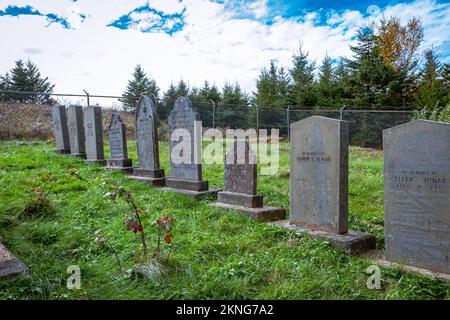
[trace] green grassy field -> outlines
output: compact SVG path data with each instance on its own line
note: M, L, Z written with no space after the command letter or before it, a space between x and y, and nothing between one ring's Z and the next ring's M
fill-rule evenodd
M128 179L120 173L112 172L71 157L54 155L52 144L40 143L9 142L0 144L0 240L30 268L30 279L20 278L15 281L0 281L0 299L429 299L450 299L450 284L431 278L407 273L393 269L382 269L382 290L371 290L366 287L368 261L336 251L327 243L313 240L306 236L298 236L283 230L253 221L243 215L207 206L208 200L194 200L175 193L161 192L142 183ZM163 264L163 276L153 281L133 276L126 272L120 272L111 251L94 241L94 231L100 228L116 249L125 269L132 269L143 257L138 236L125 229L123 213L128 208L124 202L106 199L100 185L103 176L112 178L127 189L131 190L139 206L149 213L144 222L150 247L155 247L156 230L148 225L167 210L176 218L174 230L174 250L168 262ZM349 187L350 228L370 232L376 235L378 248L383 249L383 203L382 152L369 149L351 148ZM264 195L265 204L288 208L289 198L289 145L282 143L280 176L259 176L258 193ZM58 179L49 197L55 210L54 215L26 217L19 215L32 196L35 180L45 173L54 173ZM203 174L212 187L222 188L223 184L223 165L204 165ZM69 265L78 265L81 269L81 290L68 290L65 284L69 274L65 271ZM161 164L169 175L168 145L161 142ZM129 144L130 158L136 159L136 144L132 140ZM70 167L78 168L81 179L67 172Z

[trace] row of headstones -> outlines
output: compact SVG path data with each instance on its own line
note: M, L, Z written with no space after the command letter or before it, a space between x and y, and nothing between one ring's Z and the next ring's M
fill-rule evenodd
M385 251L387 259L393 261L450 274L450 190L448 186L450 171L450 124L428 121L415 121L383 131L385 174ZM370 244L368 250L374 245L373 239L366 234L362 236L348 229L348 149L349 133L348 122L328 118L313 116L291 124L290 189L290 209L289 224L330 234L331 241L356 243L359 239ZM112 114L110 128L111 159L108 167L133 169L133 176L152 184L199 194L210 192L207 181L202 180L201 164L194 164L194 158L201 141L201 135L195 132L194 122L199 119L198 113L193 111L191 102L186 98L178 98L169 118L169 137L178 127L188 130L192 137L192 164L178 164L170 159L171 176L166 178L159 164L158 142L156 128L156 109L150 98L144 96L139 101L136 114L136 122L139 168L132 168L126 152L125 128L119 115ZM271 220L283 218L286 214L282 208L264 208L262 197L256 194L256 184L257 170L249 144L245 142L246 164L226 161L224 173L224 190L218 193L217 205L246 212L261 220ZM89 106L84 111L88 161L98 161L103 149L103 140L101 126L101 109ZM71 154L82 154L81 144L82 133L81 108L68 107L68 132ZM58 147L58 131L64 131L63 107L54 108L55 135ZM171 141L170 154L178 141ZM234 142L232 154L236 155L237 142Z

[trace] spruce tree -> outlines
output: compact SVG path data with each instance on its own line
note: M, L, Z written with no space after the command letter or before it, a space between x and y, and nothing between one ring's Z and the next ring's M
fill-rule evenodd
M18 94L10 95L8 100L12 100L16 102L41 104L48 103L52 103L51 94L53 91L54 85L49 82L48 77L43 78L37 66L29 60L25 63L22 59L15 62L15 66L6 74L2 78L3 88L13 91L24 92L23 94ZM4 99L7 98L5 94Z
M290 70L292 80L291 93L291 102L295 105L301 108L312 108L316 103L316 98L314 90L315 81L314 80L315 63L308 59L308 53L305 53L302 48L302 45L300 45L298 51L293 55L292 62L293 66Z
M152 100L159 97L159 89L156 83L156 81L148 77L142 67L138 64L136 66L132 76L134 77L129 81L127 86L120 100L122 103L124 110L128 112L134 112L137 106L137 102L140 96L145 95L149 96Z
M185 81L182 78L178 83L176 87L175 92L176 98L181 97L188 97L189 95L189 88Z
M237 81L234 85L226 82L222 89L222 98L221 102L216 109L216 116L217 122L220 127L243 128L247 128L251 123L251 109L247 106L248 102L247 96L241 89Z
M317 83L317 104L316 108L325 108L337 105L336 100L336 84L333 66L332 60L327 54L322 62L321 66L319 68L319 79Z
M425 63L420 76L420 83L415 104L420 108L426 107L430 108L439 107L446 105L448 96L449 87L445 85L445 77L442 64L432 49L430 49L425 51Z

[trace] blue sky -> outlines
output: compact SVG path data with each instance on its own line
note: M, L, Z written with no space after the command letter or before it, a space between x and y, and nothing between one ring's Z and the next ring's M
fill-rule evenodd
M274 59L284 66L289 66L292 55L301 41L311 58L319 62L327 54L334 58L350 55L349 46L354 40L356 29L384 16L397 15L404 21L413 16L422 18L425 31L425 41L422 48L434 47L445 61L450 61L450 5L449 1L429 0L401 1L349 1L302 0L298 1L273 0L126 0L44 0L3 0L0 4L0 29L9 31L4 34L6 46L0 52L0 73L4 72L12 67L15 60L30 58L37 63L43 74L56 84L56 92L78 92L84 89L100 94L120 94L125 86L135 64L140 62L164 90L171 81L186 80L191 86L200 85L206 79L221 85L226 81L239 81L247 91L253 90L260 68Z

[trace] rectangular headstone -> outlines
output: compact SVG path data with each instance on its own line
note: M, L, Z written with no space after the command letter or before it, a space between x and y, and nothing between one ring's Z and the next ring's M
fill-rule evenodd
M101 107L97 106L88 106L83 110L84 116L84 121L86 137L86 147L87 161L100 162L104 162L104 146L103 139L102 116L102 111Z
M251 149L248 141L243 140L241 141L235 140L225 157L224 174L224 191L230 192L250 194L251 195L256 195L257 181L257 170L256 157Z
M136 132L137 148L139 164L139 168L134 168L134 174L155 178L164 177L164 171L160 167L158 141L156 117L157 115L155 106L152 100L146 96L142 96L139 101L136 112Z
M383 131L384 164L385 228L385 250L386 258L391 261L439 272L450 274L450 124L446 123L423 120L419 120L397 126Z
M348 122L317 116L312 116L294 123L291 126L290 183L290 223L338 234L345 234L348 230L348 143L349 137Z
M52 106L52 116L54 129L56 148L55 152L59 153L64 154L70 153L70 147L68 126L67 121L66 110L63 105L56 104Z
M131 159L128 159L127 147L126 136L126 128L123 122L121 115L117 113L112 113L109 128L110 157L110 159L108 162L108 167L118 167L120 168L131 167L132 163Z
M85 136L83 120L83 111L81 106L69 106L67 110L67 117L69 134L70 148L71 154L79 156L85 156Z
M201 142L201 133L196 132L194 129L194 122L200 120L198 113L193 111L191 102L188 98L180 97L176 101L173 109L170 114L169 119L170 158L170 163L171 169L170 174L173 179L200 181L202 180L202 169L201 164L195 164L195 154L200 154ZM190 140L184 142L190 145L190 161L185 161L182 163L173 159L174 155L181 158L184 156L178 151L181 145L178 143L182 140L181 136L188 133ZM187 148L183 151L186 152Z

